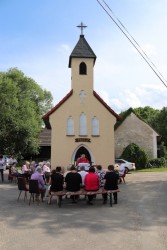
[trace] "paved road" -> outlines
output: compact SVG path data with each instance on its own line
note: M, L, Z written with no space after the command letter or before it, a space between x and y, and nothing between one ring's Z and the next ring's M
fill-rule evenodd
M42 250L46 249L63 250L145 250L167 250L167 195L167 172L165 173L136 173L128 174L126 179L127 184L120 184L119 203L111 208L108 204L103 206L101 196L98 196L93 206L88 206L83 198L78 204L71 204L69 200L65 200L61 209L56 206L55 198L50 206L45 203L38 206L36 204L28 205L28 201L24 202L22 198L18 203L17 198L18 194L17 185L13 183L0 183L0 249L7 250L21 250L38 249Z

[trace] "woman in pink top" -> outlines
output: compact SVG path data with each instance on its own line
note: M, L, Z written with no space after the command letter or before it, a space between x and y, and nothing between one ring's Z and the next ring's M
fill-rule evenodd
M88 191L97 191L99 188L99 179L97 174L95 174L95 169L94 167L90 167L89 170L88 174L85 177L85 190ZM92 200L93 200L93 196L95 195L88 195L88 202L86 202L90 205L93 205Z

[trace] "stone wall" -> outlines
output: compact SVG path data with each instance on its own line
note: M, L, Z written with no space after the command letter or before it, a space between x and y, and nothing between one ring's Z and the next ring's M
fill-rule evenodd
M151 158L156 158L157 156L157 142L156 138L158 135L151 127L141 120L133 113L131 113L122 123L115 131L115 157L118 158L120 157L123 151L130 143L134 143L141 147L148 153Z

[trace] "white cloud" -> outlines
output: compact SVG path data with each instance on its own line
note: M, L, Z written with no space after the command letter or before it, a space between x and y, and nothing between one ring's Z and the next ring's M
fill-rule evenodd
M58 52L61 53L68 55L71 53L71 49L69 45L67 44L61 44L58 49Z
M101 89L98 94L99 94L102 99L109 105L110 103L109 94L105 91L102 89Z
M133 90L128 90L128 89L124 91L124 95L123 99L124 99L126 104L130 107L137 107L141 106L141 102L137 92L136 93L136 88L133 92Z
M162 107L166 107L167 105L166 99L167 93L167 88L164 87L160 85L151 85L141 84L140 88L139 86L138 86L132 89L126 89L122 90L117 93L116 97L112 97L111 94L110 94L103 89L103 90L99 91L100 96L110 105L112 109L113 109L118 113L132 107L132 108L149 106L156 109L162 109Z
M115 111L120 113L120 111L124 109L124 107L122 101L116 98L111 98L110 102L111 104L111 108L115 108L114 107L117 109Z

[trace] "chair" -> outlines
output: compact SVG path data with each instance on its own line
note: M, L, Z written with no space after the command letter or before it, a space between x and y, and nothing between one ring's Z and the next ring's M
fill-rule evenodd
M30 206L31 201L31 199L32 197L34 202L34 195L38 195L37 196L41 193L40 192L38 185L38 180L31 180L30 178L29 183L29 191L30 195L29 204ZM38 199L37 199L38 201L40 200Z
M18 188L20 191L18 198L18 202L20 197L20 196L23 190L25 192L24 197L24 202L26 197L27 199L27 191L29 190L26 185L26 179L23 177L18 177Z
M125 184L126 184L125 180L126 174L126 170L125 168L124 173L121 177L120 175L119 183L123 182L122 181L122 179Z

